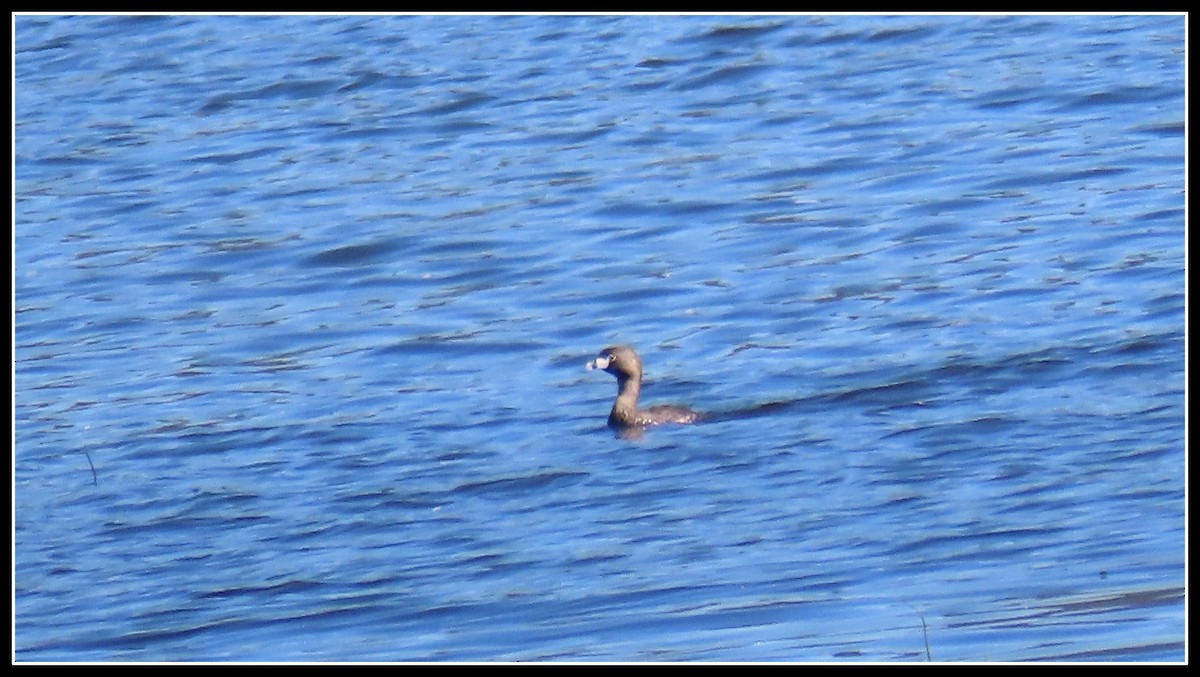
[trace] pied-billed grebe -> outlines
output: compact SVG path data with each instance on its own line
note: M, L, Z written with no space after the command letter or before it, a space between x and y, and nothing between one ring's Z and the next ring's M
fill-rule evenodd
M612 346L601 351L596 358L587 363L586 369L601 369L615 376L618 383L618 395L608 418L608 425L617 429L651 426L668 423L694 423L700 418L699 413L682 406L668 405L657 405L638 410L637 404L643 374L642 361L631 346Z

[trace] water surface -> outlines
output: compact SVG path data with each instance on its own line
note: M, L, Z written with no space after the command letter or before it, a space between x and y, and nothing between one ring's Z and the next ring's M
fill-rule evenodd
M15 17L15 659L22 661L1178 661L1184 659L1185 493L1184 17L455 16ZM716 414L714 422L619 439L603 426L615 390L611 377L582 367L603 345L635 343L647 364L646 402L682 402Z

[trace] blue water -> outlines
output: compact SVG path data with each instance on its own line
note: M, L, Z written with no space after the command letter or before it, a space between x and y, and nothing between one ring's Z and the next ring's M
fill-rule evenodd
M15 22L15 658L20 661L879 661L1181 661L1185 659L1185 17L1181 16L615 16L16 17ZM604 345L634 343L647 363L646 403L685 403L711 413L711 422L621 439L604 426L616 385L583 365Z

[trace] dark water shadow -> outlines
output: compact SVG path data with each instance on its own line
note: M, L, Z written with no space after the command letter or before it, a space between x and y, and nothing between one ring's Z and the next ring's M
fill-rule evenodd
M811 402L812 398L800 398L788 400L779 400L732 409L703 412L697 422L699 424L737 420L741 420L786 413L795 412L803 409L805 404Z

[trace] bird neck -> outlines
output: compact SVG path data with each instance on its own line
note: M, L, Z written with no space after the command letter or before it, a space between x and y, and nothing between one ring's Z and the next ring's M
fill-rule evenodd
M640 378L618 377L618 394L609 418L610 422L629 422L634 419L640 388Z

